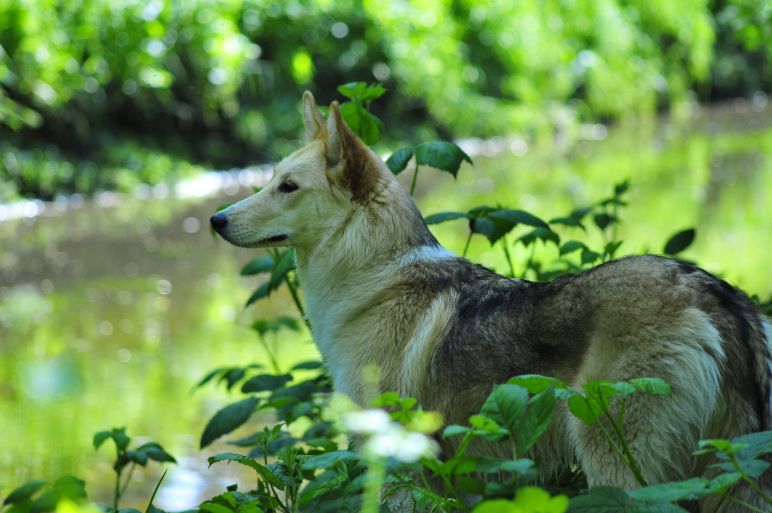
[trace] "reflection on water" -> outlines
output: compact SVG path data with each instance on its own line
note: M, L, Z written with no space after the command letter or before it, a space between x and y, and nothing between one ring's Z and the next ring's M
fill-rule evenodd
M241 307L257 281L238 277L238 268L255 253L231 247L210 235L206 220L215 209L233 197L202 198L193 195L123 199L99 205L87 202L41 216L0 222L0 460L0 493L32 478L50 479L69 472L87 479L93 499L109 502L112 480L109 448L94 452L90 442L94 431L122 425L140 442L153 438L178 457L158 495L158 506L171 509L187 508L237 482L244 488L253 484L236 467L207 468L206 456L227 448L224 444L199 452L197 442L206 420L229 399L225 392L212 389L191 393L192 385L213 366L261 361L264 356L247 326L256 318L290 312L287 299L281 295L247 311ZM614 182L631 178L630 206L624 213L623 252L658 251L671 233L693 225L699 230L696 243L685 255L754 293L766 296L772 292L772 274L767 257L772 241L769 219L772 200L772 114L763 108L742 104L706 112L685 126L665 122L645 128L599 132L572 150L569 158L558 157L548 149L530 148L521 141L502 140L503 155L476 158L476 169L463 168L456 183L447 175L427 172L421 183L420 207L425 214L498 203L528 210L547 219L606 195ZM135 473L132 494L123 505L142 509L162 470L154 465ZM316 354L306 335L296 340L279 336L280 359L287 364ZM442 242L459 253L467 231L461 221L433 227ZM480 239L473 244L472 257L501 270L499 255ZM231 191L242 197L251 191L233 186ZM526 257L515 247L517 258Z

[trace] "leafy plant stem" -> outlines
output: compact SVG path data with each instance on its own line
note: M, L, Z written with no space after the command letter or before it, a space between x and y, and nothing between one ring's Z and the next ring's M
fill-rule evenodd
M163 482L168 471L168 469L165 469L164 472L155 487L149 501L148 505L146 509L146 513L148 513L151 511L151 507L159 489L162 483Z
M120 496L124 495L130 483L132 475L136 467L136 462L132 462L132 464L129 468L126 478L120 491Z
M293 301L301 316L304 322L310 331L311 329L310 323L306 317L304 309L297 292L297 288L291 281L288 276L285 276L285 281L292 297Z
M116 470L116 477L114 490L113 503L113 508L118 511L118 506L121 495L121 489L120 485L122 472L122 467L120 470Z
M515 278L515 271L510 253L508 247L508 242L505 234L502 238L501 243L510 271L510 277Z
M361 513L379 513L380 509L380 491L385 478L385 464L383 460L376 456L371 456L368 460L368 467L367 474L365 478L364 492Z
M419 171L419 167L416 163L412 179L410 190L410 196L413 196L414 191L416 186L418 173Z
M472 237L473 233L470 229L470 232L466 240L462 254L462 257L466 258L467 254L470 244Z
M272 367L275 373L281 374L281 370L275 355L272 350L268 342L263 334L258 332L258 338L264 350L270 361Z
M764 511L756 507L736 498L728 493L724 495L728 500L744 507L751 511L758 513L765 513Z
M750 488L757 494L764 499L765 502L772 505L772 497L766 493L753 481L741 467L737 461L735 454L731 453L728 455L732 464L737 471L741 475L743 480L747 482Z
M641 486L648 486L647 482L643 476L627 443L620 426L621 423L616 422L611 414L605 401L599 397L599 402L603 411L611 426L618 438L621 445L621 452L619 446L614 443L609 434L603 427L602 422L598 422L607 438L615 447L615 448L627 465Z

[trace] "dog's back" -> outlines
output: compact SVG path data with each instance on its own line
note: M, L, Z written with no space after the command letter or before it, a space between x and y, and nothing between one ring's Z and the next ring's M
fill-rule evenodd
M451 320L443 337L436 342L424 380L413 387L425 407L441 410L449 422L462 422L477 411L494 384L518 374L537 373L556 377L578 389L589 379L626 380L644 376L661 377L673 387L671 397L636 396L626 408L623 429L649 483L683 479L706 471L705 462L691 457L701 438L727 438L770 428L770 325L746 296L723 281L691 265L655 256L624 258L544 284L509 280L459 258L414 265L404 276L416 289L453 297ZM592 485L613 484L627 488L637 487L637 482L597 429L588 428L563 409L537 452L547 467L571 462L575 455ZM755 500L747 490L737 490L749 502Z

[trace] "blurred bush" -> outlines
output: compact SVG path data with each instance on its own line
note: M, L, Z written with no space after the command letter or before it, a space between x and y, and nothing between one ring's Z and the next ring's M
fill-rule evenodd
M320 101L331 101L337 85L350 80L378 81L402 94L390 95L375 109L395 138L520 132L539 137L574 126L577 121L601 121L643 116L699 96L703 100L769 90L772 79L772 7L764 0L601 0L474 0L358 1L172 0L0 0L0 139L29 152L16 160L60 149L72 163L105 155L104 147L116 144L176 153L184 159L215 166L242 165L252 160L265 160L291 148L299 132L297 110L301 90L317 90ZM43 194L33 181L8 163L0 159L0 177L12 181L23 194ZM63 191L81 189L77 172L62 165L52 186ZM94 180L95 186L114 186L112 179ZM114 166L115 161L95 162L98 168Z

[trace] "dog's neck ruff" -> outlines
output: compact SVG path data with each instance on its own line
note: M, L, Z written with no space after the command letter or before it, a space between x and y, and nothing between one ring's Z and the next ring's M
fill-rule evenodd
M430 245L424 245L412 248L398 258L396 262L398 267L402 267L419 262L432 262L456 258L458 257L437 243Z

